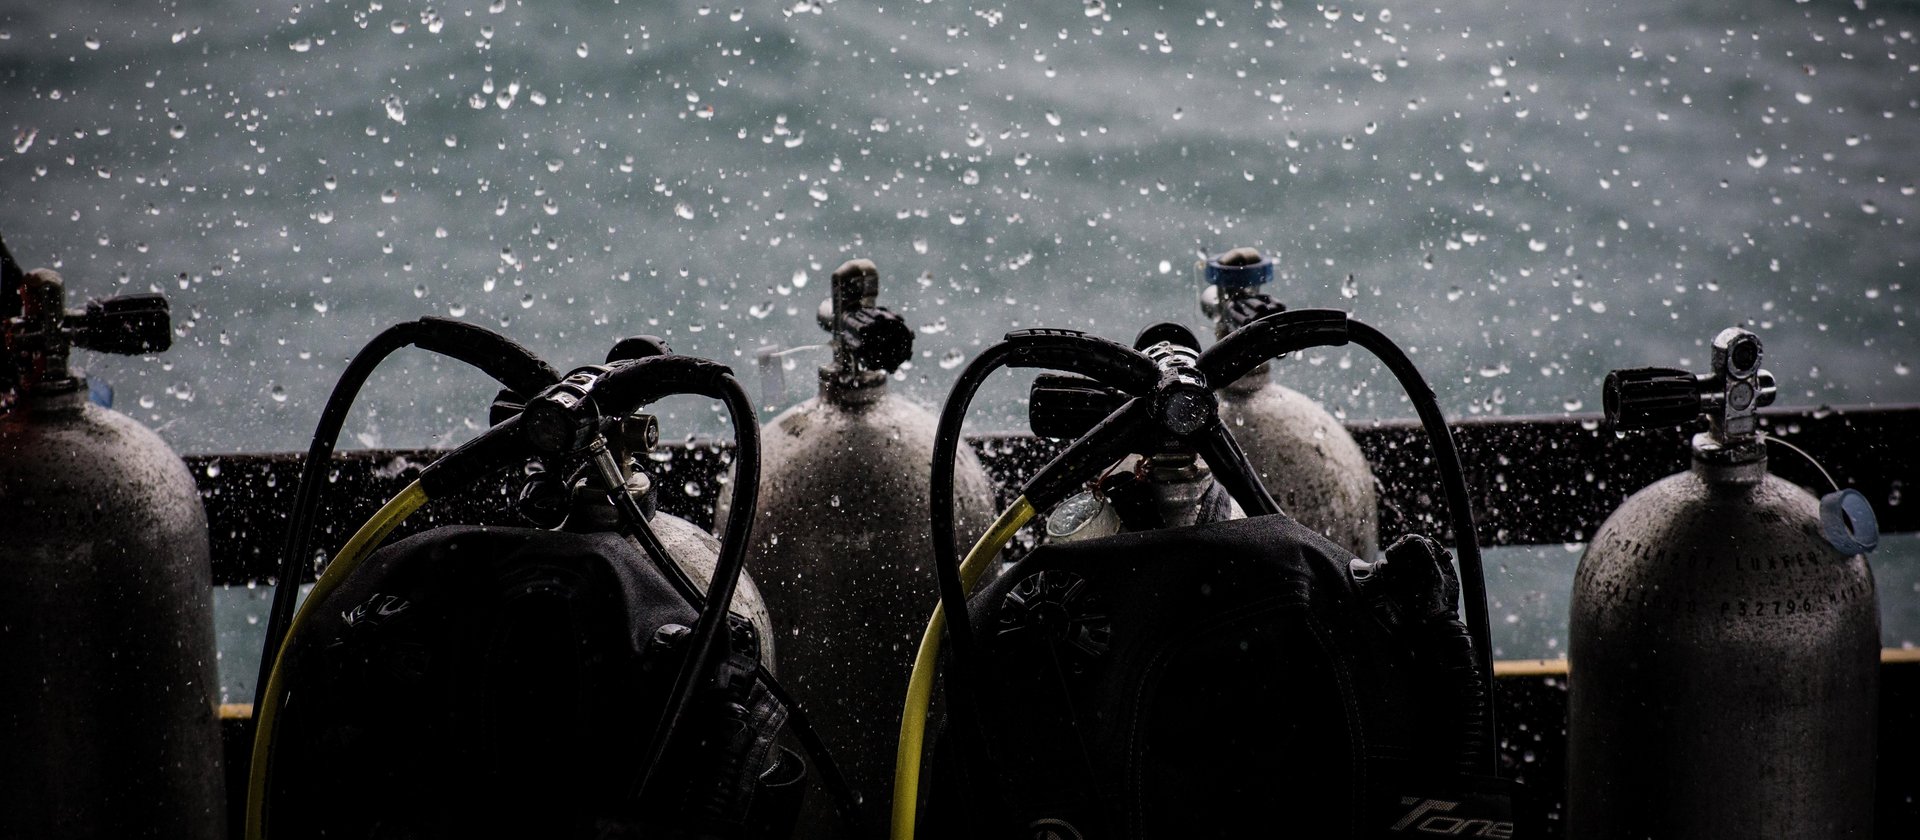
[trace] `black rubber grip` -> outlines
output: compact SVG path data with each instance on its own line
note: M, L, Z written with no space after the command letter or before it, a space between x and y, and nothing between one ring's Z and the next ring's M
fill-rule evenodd
M683 355L667 355L641 358L621 365L607 375L592 389L591 396L604 416L622 416L668 395L691 394L721 400L726 398L725 380L733 373L728 366L714 361Z
M1007 333L1003 340L1009 352L1006 366L1020 368L1044 368L1080 374L1135 395L1142 395L1152 390L1159 378L1159 372L1153 362L1140 352L1117 342L1071 330L1053 329L1028 329Z
M1699 381L1695 374L1682 369L1650 367L1611 371L1603 384L1603 402L1605 417L1609 428L1629 430L1679 426L1695 421L1703 412Z
M1331 309L1301 309L1271 314L1237 329L1210 347L1200 356L1199 367L1210 383L1230 383L1238 380L1260 364L1282 355L1318 346L1339 346L1349 342L1349 320L1347 312Z
M483 327L443 317L428 316L418 319L418 332L413 335L411 343L421 348L455 358L484 371L511 390L521 394L537 394L561 378L558 371L518 343Z

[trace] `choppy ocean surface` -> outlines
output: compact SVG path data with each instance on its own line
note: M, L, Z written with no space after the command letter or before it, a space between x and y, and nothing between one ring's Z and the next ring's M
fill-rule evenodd
M1081 2L571 2L10 2L0 16L1 230L26 265L58 265L78 295L151 288L169 292L181 317L178 348L157 360L89 359L130 409L185 451L299 449L343 360L381 325L433 312L495 325L561 364L593 362L621 335L658 332L681 350L751 364L755 347L810 344L827 273L849 256L872 256L886 272L884 299L922 330L906 391L936 403L958 361L1014 325L1076 326L1125 339L1154 319L1201 324L1190 267L1197 253L1251 243L1277 251L1289 303L1348 307L1410 345L1454 413L1592 411L1608 367L1705 361L1704 342L1725 325L1750 324L1765 337L1786 404L1920 401L1920 342L1912 325L1920 247L1908 221L1920 200L1920 7L1866 2L1316 4ZM446 444L472 433L493 391L466 371L412 360L375 380L348 432L370 445ZM1365 359L1330 351L1285 366L1284 381L1358 417L1407 414ZM1021 426L1011 387L978 420L989 429ZM718 427L695 406L667 434Z
M437 312L495 326L562 365L597 361L616 338L642 332L752 371L755 348L817 343L813 314L832 268L853 255L875 258L886 276L882 299L919 328L917 357L899 385L916 400L937 404L959 363L1012 326L1074 326L1125 340L1157 319L1201 325L1190 267L1198 254L1251 243L1276 252L1290 305L1347 307L1410 346L1453 414L1593 412L1607 368L1653 364L1706 365L1705 342L1722 327L1745 323L1764 337L1785 405L1920 402L1916 209L1920 207L1920 6L1874 2L1490 2L1322 4L1299 2L786 2L314 2L11 2L0 18L0 230L25 265L58 267L76 296L158 288L173 298L179 341L158 359L84 358L130 411L185 451L300 450L345 359L384 324ZM494 387L459 366L405 354L373 380L348 426L348 445L450 445L477 431ZM1287 361L1276 375L1350 418L1410 415L1388 378L1357 353L1339 349ZM1003 384L980 403L979 428L1023 427L1018 388ZM723 430L707 406L673 404L666 435ZM818 354L800 353L787 402L806 397ZM1560 579L1518 590L1563 599Z

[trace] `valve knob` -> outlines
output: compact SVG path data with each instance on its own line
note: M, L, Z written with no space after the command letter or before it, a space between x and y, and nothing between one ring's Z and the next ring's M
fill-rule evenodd
M1699 377L1684 369L1649 367L1611 371L1606 377L1603 388L1603 403L1606 422L1611 429L1632 430L1679 426L1693 422L1704 410Z
M75 345L93 351L127 355L138 355L165 351L170 347L172 336L169 303L159 293L139 293L90 300L78 318L70 322Z
M840 338L847 350L862 367L869 370L882 370L891 373L912 357L913 330L900 315L882 307L874 307L850 311L844 316L846 328Z

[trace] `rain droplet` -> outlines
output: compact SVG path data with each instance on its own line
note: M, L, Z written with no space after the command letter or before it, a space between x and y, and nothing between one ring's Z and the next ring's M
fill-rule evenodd
M1062 125L1062 118L1055 112L1050 110L1045 113L1045 118L1049 124L1056 127Z
M876 133L887 133L890 129L890 121L883 117L875 117L870 124L870 129Z
M13 143L13 148L16 153L23 154L31 148L37 137L37 128L30 128L17 133Z
M958 367L966 361L966 354L958 348L951 348L943 354L938 363L941 368L947 370L951 370Z
M276 402L285 402L288 397L286 389L281 385L277 383L271 386L269 393L272 400Z
M182 124L175 124L169 131L170 136L175 139L183 139L187 132L186 127Z
M775 303L771 300L767 300L758 304L750 306L748 310L749 316L756 319L763 319L769 316L775 310Z
M1871 215L1877 214L1879 210L1876 203L1870 199L1862 203L1860 207L1861 211L1866 214Z
M983 145L986 141L985 136L976 128L969 128L965 140L968 147L977 148Z
M688 204L683 202L677 204L674 211L676 216L685 220L691 220L695 218L695 210Z
M317 222L321 224L329 224L334 220L335 216L333 210L322 210L316 212L314 217Z
M577 56L581 58L586 58L589 54L589 47L587 43L583 42L577 46L575 51Z
M396 19L390 23L389 29L394 34L405 34L408 28L406 21Z
M532 292L525 292L520 299L519 304L522 309L529 309L535 304L535 297Z
M929 245L928 240L924 237L915 237L912 241L912 246L915 253L923 256L929 252Z
M949 214L948 221L954 225L961 225L965 223L967 219L967 214L963 212L954 212Z
M306 37L302 37L291 43L288 47L293 51L299 53L306 53L312 48L313 42L311 38Z
M502 13L505 9L507 4L507 0L492 0L488 8L489 13L494 14Z
M1528 244L1529 249L1534 252L1544 252L1548 246L1546 242L1535 239L1529 239Z
M417 299L422 299L428 294L429 288L425 283L415 285L413 292L413 296Z
M1084 13L1086 17L1092 18L1102 16L1106 11L1106 7L1105 0L1085 0L1084 7Z
M1748 165L1756 169L1764 167L1768 161L1768 156L1763 150L1757 149L1745 157Z
M383 192L380 199L383 204L392 204L397 202L398 195L395 189L389 188Z
M89 50L98 50L101 45L100 39L96 36L87 36L83 42L84 46Z

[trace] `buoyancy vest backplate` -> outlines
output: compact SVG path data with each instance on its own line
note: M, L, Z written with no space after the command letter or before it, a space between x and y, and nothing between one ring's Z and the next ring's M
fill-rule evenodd
M318 606L311 629L296 637L285 655L289 686L275 751L272 799L276 835L310 837L785 837L806 785L805 763L779 743L788 713L756 675L757 637L745 619L732 620L719 680L703 690L646 803L632 801L647 746L698 614L632 541L616 533L573 533L515 528L444 527L388 545Z
M973 594L968 605L982 664L962 687L975 709L953 709L936 749L936 782L921 834L972 838L1419 837L1441 828L1469 837L1514 837L1510 792L1497 781L1470 776L1472 758L1488 736L1478 676L1466 628L1457 617L1459 582L1443 549L1423 537L1405 537L1371 566L1282 514L1042 546Z

